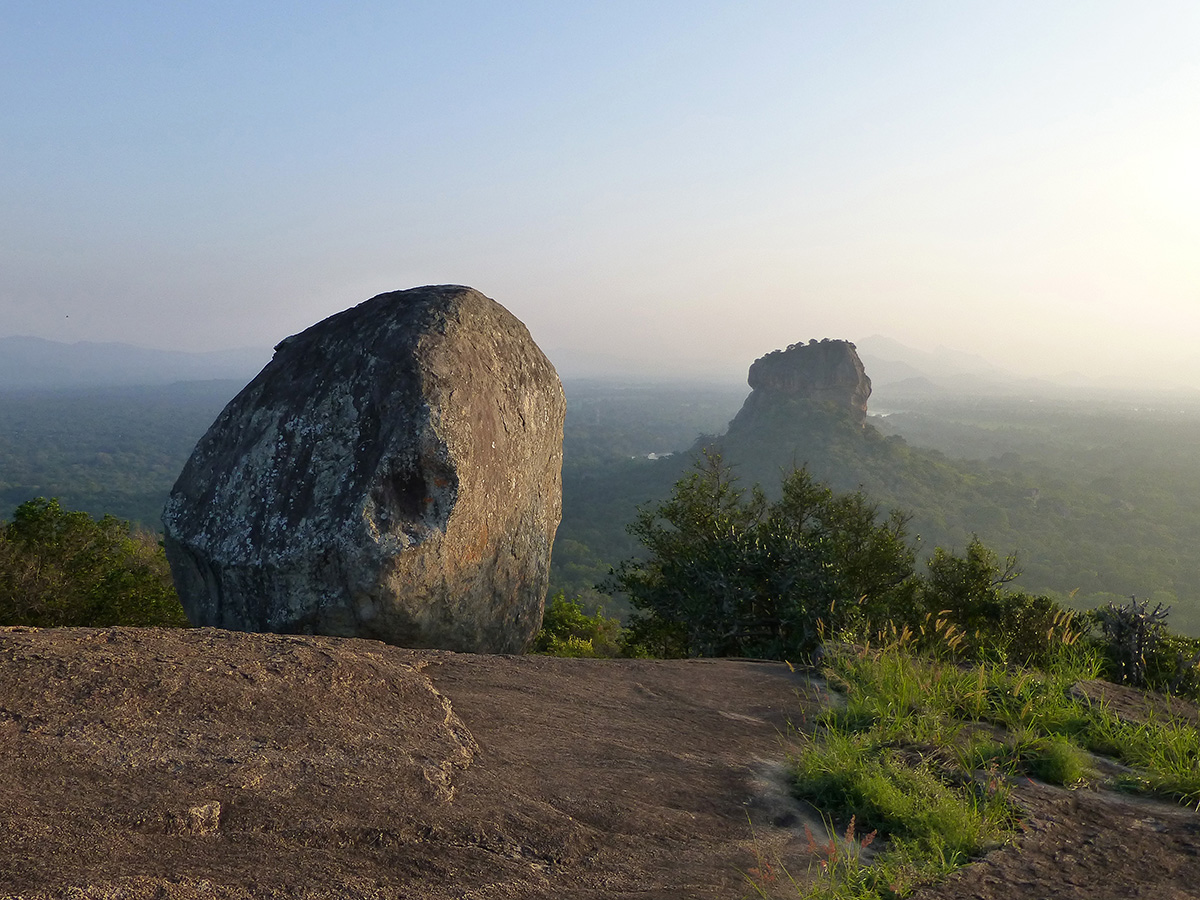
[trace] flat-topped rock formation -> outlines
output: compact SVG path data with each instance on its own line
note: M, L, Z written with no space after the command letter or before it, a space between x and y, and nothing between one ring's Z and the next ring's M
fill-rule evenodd
M566 404L557 374L520 321L480 292L462 286L433 286L379 295L281 342L271 363L230 403L200 441L174 487L163 515L167 553L182 604L193 623L241 630L370 637L405 646L485 652L523 652L540 626L552 544L561 514L562 431Z
M778 408L800 403L822 406L844 413L859 425L865 424L868 398L871 392L871 383L853 343L843 340L815 340L791 345L787 349L774 351L756 360L750 367L748 381L752 391L730 428L731 432L749 425L754 419L771 417Z

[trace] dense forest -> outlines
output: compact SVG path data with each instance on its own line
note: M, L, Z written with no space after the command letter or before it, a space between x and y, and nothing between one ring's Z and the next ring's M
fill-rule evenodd
M195 444L230 399L243 387L242 381L181 382L167 386L8 391L0 394L0 518L4 518L22 502L37 497L58 498L64 507L84 511L98 517L108 514L161 531L160 514L167 495Z
M804 466L838 491L861 490L883 510L902 509L926 559L938 546L961 552L975 535L1000 555L1016 550L1024 573L1015 585L1087 608L1132 595L1173 605L1170 622L1176 629L1200 635L1200 468L1194 464L1194 448L1200 445L1200 401L1185 397L1144 400L997 397L968 399L944 395L905 397L879 390L865 431L817 417L778 423L777 433L763 433L755 446L722 446L718 439L746 396L746 386L696 383L623 385L599 381L568 381L564 457L564 514L554 551L551 588L623 615L622 603L593 590L615 564L639 553L639 544L626 530L640 507L666 497L702 445L720 448L745 486L760 482L770 492L792 466ZM130 520L155 530L167 494L195 442L241 385L218 380L157 387L0 393L0 519L33 497L57 497L65 508Z

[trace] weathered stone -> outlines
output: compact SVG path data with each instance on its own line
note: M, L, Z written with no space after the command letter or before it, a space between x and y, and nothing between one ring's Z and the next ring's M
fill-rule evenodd
M191 806L186 810L186 814L181 816L177 815L169 818L179 831L200 835L216 834L220 829L221 803L214 800Z
M167 554L184 607L193 623L245 630L370 637L405 646L492 652L521 652L539 629L552 543L561 513L561 449L565 400L556 372L515 317L479 292L460 286L432 286L380 295L281 342L268 366L229 404L197 446L173 490L164 512Z
M748 378L751 391L737 419L753 419L762 409L799 400L828 406L847 413L860 425L865 424L868 398L871 392L871 382L858 355L854 344L848 341L826 339L790 345L786 350L776 350L756 360L750 367Z
M5 766L0 798L0 897L4 900L325 900L597 900L601 898L720 900L742 896L752 837L772 856L803 871L811 861L802 828L774 826L781 816L805 817L804 806L790 797L782 736L793 722L814 722L829 693L779 662L727 660L589 660L455 653L334 637L236 633L217 629L0 629L0 748ZM803 818L824 839L819 816Z

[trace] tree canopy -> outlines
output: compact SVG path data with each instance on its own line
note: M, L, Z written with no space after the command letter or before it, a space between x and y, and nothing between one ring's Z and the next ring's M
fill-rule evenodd
M1 624L38 626L187 625L187 621L174 590L165 554L156 537L110 515L95 520L86 513L63 509L57 499L36 498L19 505L9 523L0 522L0 620Z
M628 530L642 545L645 553L620 563L603 585L605 591L626 596L636 612L626 641L658 655L790 657L805 658L827 637L863 638L887 628L920 630L952 627L965 651L985 649L1027 657L1037 654L1049 631L1071 617L1052 600L1003 589L1018 571L1015 555L1002 562L974 537L961 556L938 547L923 573L917 572L917 540L908 536L906 516L897 510L885 515L860 492L837 493L799 467L783 478L779 499L771 502L758 486L744 491L731 468L716 454L705 454L675 486L668 500L642 508Z
M719 456L707 453L675 487L669 500L640 510L629 530L646 548L646 556L624 561L605 584L606 590L623 593L640 613L632 625L635 636L661 652L705 656L772 655L813 650L823 630L855 620L866 597L881 609L899 608L912 600L915 553L907 538L905 518L897 512L885 518L860 494L837 495L800 468L784 479L781 499L769 503L760 487L745 492Z

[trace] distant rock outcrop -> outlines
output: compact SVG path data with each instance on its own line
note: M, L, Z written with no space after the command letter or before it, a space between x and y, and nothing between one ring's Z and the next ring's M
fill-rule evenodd
M854 344L848 341L825 339L790 345L786 350L776 350L756 360L750 367L748 381L752 391L729 428L731 433L749 426L754 420L778 413L780 408L794 405L798 402L823 406L845 414L860 426L865 425L867 404L871 391L871 382L858 355Z
M184 608L194 623L244 630L369 637L404 646L487 652L521 652L539 629L552 543L561 515L562 433L565 403L559 378L522 323L498 304L469 287L432 286L380 295L281 342L268 366L229 404L199 443L173 490L164 512L167 553Z

